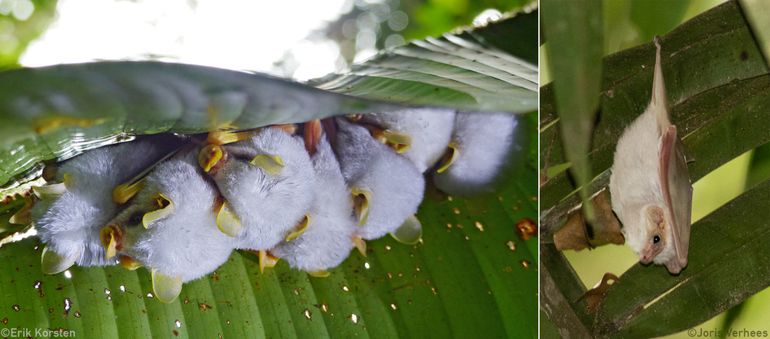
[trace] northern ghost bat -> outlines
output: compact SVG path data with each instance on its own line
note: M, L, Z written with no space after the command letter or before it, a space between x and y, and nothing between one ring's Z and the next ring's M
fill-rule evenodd
M665 265L670 273L677 274L687 265L692 197L692 186L690 181L683 147L675 125L671 123L667 106L666 92L661 67L660 41L655 37L656 53L651 101L645 111L625 129L617 144L610 180L610 190L612 197L612 207L623 224L623 232L627 243L639 256L642 264L653 263Z

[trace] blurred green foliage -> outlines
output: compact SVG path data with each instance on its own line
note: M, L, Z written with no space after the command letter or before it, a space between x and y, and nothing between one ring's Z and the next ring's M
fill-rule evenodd
M538 0L355 0L353 9L325 27L324 35L338 42L342 56L350 63L360 51L388 48L401 45L411 40L420 39L431 36L437 36L463 26L469 26L484 10L495 10L501 13L515 11L524 7L536 4Z
M20 56L29 44L32 41L42 34L53 20L55 16L57 0L0 0L0 71L7 69L19 67L18 61Z

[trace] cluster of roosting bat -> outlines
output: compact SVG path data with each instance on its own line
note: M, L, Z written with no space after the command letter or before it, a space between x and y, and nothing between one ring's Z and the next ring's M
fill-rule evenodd
M280 258L293 267L320 277L342 262L355 246L365 255L365 241L376 239L405 227L420 227L415 215L423 196L426 172L431 172L436 187L450 194L467 194L488 188L504 165L513 141L515 116L503 113L463 113L441 109L409 109L400 111L338 117L298 124L270 126L251 131L210 133L205 137L176 138L168 135L141 137L134 141L92 150L44 171L48 185L34 188L36 200L28 214L43 243L42 266L44 273L56 274L75 264L83 266L119 264L131 270L143 266L150 269L155 297L167 303L175 299L185 282L203 277L223 264L235 248L257 252L261 269L273 266Z

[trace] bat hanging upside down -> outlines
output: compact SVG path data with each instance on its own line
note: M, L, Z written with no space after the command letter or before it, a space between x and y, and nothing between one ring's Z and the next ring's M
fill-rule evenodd
M687 260L691 221L692 189L683 148L676 126L671 123L667 106L666 92L661 67L660 41L656 36L655 43L657 48L651 101L644 113L628 126L618 141L610 179L610 190L612 197L612 207L623 224L623 232L627 243L639 256L643 264L653 263L665 265L670 273L677 274L687 265Z

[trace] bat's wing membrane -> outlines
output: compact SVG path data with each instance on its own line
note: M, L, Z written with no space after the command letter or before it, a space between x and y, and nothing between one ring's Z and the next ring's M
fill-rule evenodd
M676 126L670 125L662 132L660 148L660 179L663 196L670 215L672 217L671 230L672 240L676 255L672 260L666 263L667 269L672 273L677 273L687 265L688 250L691 224L692 188L683 147L677 133Z

